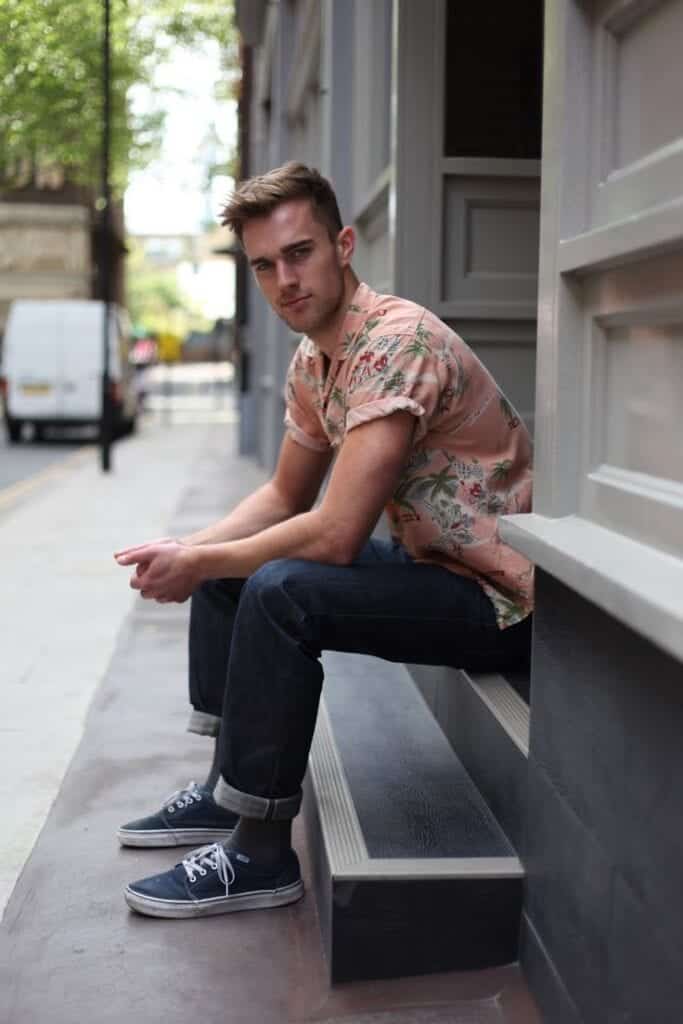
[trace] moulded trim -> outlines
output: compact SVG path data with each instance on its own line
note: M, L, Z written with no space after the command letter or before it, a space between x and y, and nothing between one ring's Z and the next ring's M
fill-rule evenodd
M500 533L505 542L528 557L534 563L678 660L683 660L683 560L639 542L575 515L553 518L531 513L500 517Z
M636 260L645 258L657 252L681 247L681 232L683 228L683 199L677 199L651 208L628 218L560 241L559 246L559 272L563 274L573 273L582 274Z

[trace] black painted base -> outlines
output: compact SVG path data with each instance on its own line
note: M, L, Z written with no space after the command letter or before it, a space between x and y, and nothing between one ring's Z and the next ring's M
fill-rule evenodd
M452 970L470 970L507 964L517 960L522 879L469 879L424 880L333 882L334 936L331 951L331 977L335 982L405 976Z

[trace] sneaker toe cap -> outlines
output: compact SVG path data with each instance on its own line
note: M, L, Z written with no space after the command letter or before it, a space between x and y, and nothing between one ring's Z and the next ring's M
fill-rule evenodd
M187 899L187 891L182 879L178 877L177 872L173 870L129 883L128 889L137 895L154 899L168 900Z
M156 814L128 822L121 826L121 831L148 831L164 829L168 827L166 820L162 814Z

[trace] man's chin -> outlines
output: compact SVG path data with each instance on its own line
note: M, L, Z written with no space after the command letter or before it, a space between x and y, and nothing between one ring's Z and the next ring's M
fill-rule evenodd
M317 301L311 296L302 306L301 310L285 308L277 311L280 317L293 332L303 334L313 338L318 332L327 330L334 321L335 316L339 309L340 302L334 304L330 303L326 309L325 302Z
M297 333L308 334L318 326L318 318L314 317L309 314L308 316L302 314L298 315L294 313L289 315L286 310L279 313L280 317L292 331Z

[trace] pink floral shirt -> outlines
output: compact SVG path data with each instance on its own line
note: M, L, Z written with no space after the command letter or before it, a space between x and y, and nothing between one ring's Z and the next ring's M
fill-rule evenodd
M346 314L337 351L325 373L325 357L310 339L303 337L290 364L286 389L286 427L296 442L319 451L341 446L347 433L358 425L406 409L417 418L412 450L386 512L394 535L417 562L439 564L454 572L477 579L493 603L500 629L518 622L528 615L533 605L533 568L529 561L502 542L498 528L498 516L531 510L531 442L526 427L478 358L455 332L424 308L406 300L374 292L361 283Z

